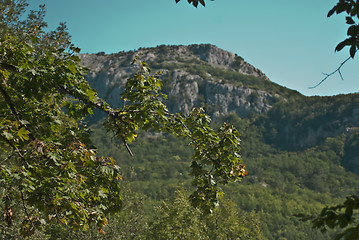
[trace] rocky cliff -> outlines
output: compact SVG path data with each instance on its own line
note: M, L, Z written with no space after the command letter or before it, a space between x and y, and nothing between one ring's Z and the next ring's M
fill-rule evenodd
M208 111L214 116L224 115L230 113L235 113L241 117L245 117L251 114L266 112L280 98L278 94L261 89L257 89L246 86L245 82L265 81L272 84L263 72L246 62L240 57L233 53L220 49L212 45L207 44L203 45L177 46L160 46L156 48L148 48L127 52L122 52L107 55L103 53L93 54L81 54L82 64L90 69L87 79L94 88L98 90L100 96L115 106L123 106L119 98L128 77L136 71L136 67L130 64L136 55L140 55L141 60L147 62L152 68L163 72L162 78L164 85L163 90L168 96L167 103L171 112L181 111L186 114L192 108L196 106L206 106ZM225 72L230 72L232 78L231 83L221 74Z

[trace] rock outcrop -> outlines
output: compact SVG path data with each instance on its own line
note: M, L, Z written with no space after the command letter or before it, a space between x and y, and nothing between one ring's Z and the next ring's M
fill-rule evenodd
M264 134L269 143L281 145L286 149L302 149L317 145L328 137L334 137L346 132L348 127L359 127L359 102L355 100L357 96L343 96L322 98L306 97L294 91L280 86L272 82L258 69L243 60L240 56L208 44L200 45L178 46L167 46L163 45L153 48L146 48L133 51L110 54L101 53L80 55L83 65L89 68L90 72L86 77L92 87L98 91L100 96L114 107L122 107L124 103L119 100L124 89L127 79L136 72L137 66L130 64L138 54L141 60L146 62L152 69L163 73L161 77L163 85L162 91L168 96L166 102L170 112L180 112L187 114L194 107L204 106L213 119L230 114L234 114L243 118L261 114L264 120L266 129ZM342 109L339 115L338 105ZM326 107L321 106L325 103Z
M163 71L164 93L168 95L168 102L170 112L180 111L186 114L195 106L205 106L213 116L218 116L233 113L243 117L253 114L266 112L276 101L278 97L271 93L264 90L253 89L242 85L239 78L248 76L258 80L270 82L263 72L246 62L240 57L233 53L220 49L215 46L207 44L201 45L179 46L160 46L156 48L152 48L140 49L136 51L124 52L107 55L103 53L93 54L84 54L80 55L83 65L90 69L89 75L86 77L92 87L98 91L100 96L113 105L119 107L124 104L119 100L120 95L123 91L127 78L136 72L136 66L130 65L136 55L140 55L141 60L145 61L154 68ZM209 69L232 72L238 80L228 84L222 77L200 70L204 66ZM195 73L197 69L200 73Z

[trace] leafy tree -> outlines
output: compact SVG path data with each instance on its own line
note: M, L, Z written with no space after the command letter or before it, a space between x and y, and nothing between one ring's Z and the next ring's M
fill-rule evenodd
M233 126L224 123L216 132L210 126L210 119L202 109L193 109L187 117L180 114L170 114L162 100L165 96L159 92L161 84L157 73L152 73L145 63L136 58L133 63L138 65L138 72L128 80L122 98L127 104L124 108L115 109L97 96L97 92L91 88L84 78L86 71L80 64L80 60L76 55L81 50L71 44L65 25L61 23L57 31L45 32L45 9L42 5L38 11L31 11L26 20L21 20L27 6L26 0L0 0L0 106L0 145L1 149L0 176L1 196L4 220L1 224L3 229L13 224L16 217L21 224L20 231L22 236L29 236L48 223L60 223L75 229L87 229L92 222L97 225L100 232L107 223L107 215L119 212L122 206L122 199L119 182L121 179L120 170L114 159L98 156L89 139L89 133L84 118L97 109L108 115L104 126L123 142L130 154L133 154L126 143L136 138L139 129L171 133L183 138L187 138L194 150L192 159L191 172L196 189L190 196L192 204L208 212L217 204L217 197L223 192L217 185L239 180L247 174L239 155L240 145L239 134Z
M169 200L163 201L162 205L157 210L158 215L149 225L149 232L148 239L221 239L225 240L244 239L263 239L263 238L260 228L260 221L258 215L254 213L249 213L238 210L238 206L228 199L221 199L220 207L216 208L211 214L204 214L197 209L193 208L188 200L187 193L183 188L179 190L177 190L173 198Z
M204 216L204 221L206 224L206 231L209 239L224 239L222 240L244 239L248 240L253 239L259 240L260 239L264 239L261 229L261 221L258 215L254 212L247 212L240 210L238 206L230 199L224 198L221 203L219 207L215 209L213 214Z
M205 237L204 224L200 220L201 212L197 209L192 208L185 190L178 190L174 196L172 200L163 201L162 205L156 209L157 215L153 221L149 224L149 228L148 239L175 239L208 239Z
M145 239L148 231L148 217L145 212L145 199L142 195L132 192L127 182L121 182L121 193L123 197L123 206L121 210L117 215L109 217L109 223L104 228L105 235L102 234L92 225L88 231L74 230L76 229L69 229L64 226L56 224L46 226L43 231L39 232L43 236L32 236L32 238L41 240L48 239L50 240L55 239L62 239L66 240L75 238L79 240L98 239L108 240L117 239L124 239L128 240L133 239L139 240L140 239Z
M334 13L339 14L343 12L347 14L346 18L346 22L349 26L347 32L348 38L341 42L336 46L335 51L339 51L343 49L346 45L350 47L349 51L351 58L354 58L355 54L359 48L359 26L357 22L359 18L359 1L355 0L339 0L339 1L328 13L328 17L332 16Z

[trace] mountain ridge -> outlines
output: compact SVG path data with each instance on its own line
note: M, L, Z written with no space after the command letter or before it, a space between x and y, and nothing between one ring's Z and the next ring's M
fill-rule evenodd
M356 94L341 95L329 97L307 97L293 90L288 89L270 81L263 72L246 62L239 56L209 44L197 44L185 46L168 46L162 45L152 48L141 48L136 51L122 52L111 54L106 54L102 52L95 54L84 54L80 55L83 65L89 68L90 72L86 77L90 84L99 92L99 96L103 98L113 106L122 107L124 103L119 98L129 77L136 72L136 66L130 64L136 56L140 56L141 61L145 61L153 70L162 72L161 78L163 85L162 90L168 97L166 103L170 112L181 112L186 114L194 107L205 107L212 118L219 119L230 114L234 114L241 118L251 118L258 115L259 120L266 128L263 134L268 143L275 144L280 148L299 149L312 147L322 142L328 137L333 137L346 133L346 129L353 127L359 127L359 102ZM97 121L101 116L93 118Z
M205 44L203 45L175 46L166 46L162 45L156 48L146 48L135 51L123 52L107 55L102 52L97 54L84 54L80 55L83 65L91 69L86 79L99 92L99 96L116 106L123 106L123 102L119 102L117 97L121 94L127 78L136 71L136 66L130 64L136 55L140 55L141 61L145 61L155 70L163 71L162 79L164 93L168 95L168 105L171 112L180 112L188 113L191 108L201 105L207 105L208 108L221 106L221 111L210 109L212 116L235 113L242 117L246 117L253 112L257 114L265 112L281 97L276 93L261 89L256 89L245 86L249 82L254 82L251 84L256 86L256 82L265 82L270 85L274 85L263 72L246 62L236 54L220 49L213 45ZM220 76L225 72L229 72L230 76L224 77ZM180 95L184 95L179 100L175 97Z

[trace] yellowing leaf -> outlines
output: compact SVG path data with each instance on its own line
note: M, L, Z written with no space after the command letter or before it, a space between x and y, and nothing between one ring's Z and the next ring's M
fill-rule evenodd
M0 70L0 71L2 74L4 79L7 80L8 79L8 75L6 71Z
M23 127L21 128L20 128L17 134L22 141L27 140L29 140L29 136L27 136L31 133Z

